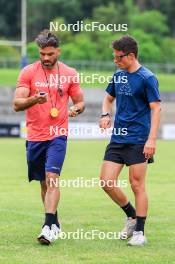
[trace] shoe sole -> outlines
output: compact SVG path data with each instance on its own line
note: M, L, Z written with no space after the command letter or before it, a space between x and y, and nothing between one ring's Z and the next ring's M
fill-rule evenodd
M37 237L38 242L43 245L50 245L50 241L48 240L43 236L42 236L38 238Z

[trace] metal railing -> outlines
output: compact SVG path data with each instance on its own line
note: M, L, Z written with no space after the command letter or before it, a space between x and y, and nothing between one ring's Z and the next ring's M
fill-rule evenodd
M75 68L80 71L107 71L111 72L115 71L116 67L112 61L94 61L68 60L64 60L64 63L68 64L70 66ZM153 63L143 63L143 65L147 67L151 70L156 73L163 73L174 74L175 72L175 64ZM20 59L10 58L6 58L0 57L0 68L19 68L21 67L21 63ZM29 64L33 62L39 58L28 58L27 62Z

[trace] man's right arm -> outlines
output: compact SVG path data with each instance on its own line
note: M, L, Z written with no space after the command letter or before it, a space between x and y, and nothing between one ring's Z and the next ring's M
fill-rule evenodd
M47 94L43 95L40 95L38 89L34 95L29 97L30 90L28 88L24 87L17 87L15 93L13 103L13 107L14 111L23 111L29 108L38 103L41 104L47 102Z

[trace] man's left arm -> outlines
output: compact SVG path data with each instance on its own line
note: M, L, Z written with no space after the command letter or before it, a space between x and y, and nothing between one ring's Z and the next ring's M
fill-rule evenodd
M71 79L71 84L70 84L68 93L72 100L74 106L70 107L69 114L70 117L75 117L84 111L85 107L83 92L81 88L80 87L79 76L75 69L72 70Z
M82 92L77 95L73 96L71 96L71 97L73 104L74 105L70 108L69 112L69 116L71 117L75 117L83 112L85 108L85 105L83 93Z
M159 127L160 121L160 116L161 108L160 101L155 101L157 102L153 102L149 103L151 110L151 126L149 135L144 147L144 151L143 152L145 156L145 158L149 159L150 158L155 154L156 146L156 140Z

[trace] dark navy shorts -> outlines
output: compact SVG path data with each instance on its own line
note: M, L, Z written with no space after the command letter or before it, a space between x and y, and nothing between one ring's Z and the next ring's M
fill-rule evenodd
M29 182L33 180L36 180L41 181L45 180L45 173L48 172L52 172L60 175L63 164L65 158L67 142L67 137L65 136L61 136L59 137L52 139L54 140L42 141L26 141L27 160L28 166L28 174Z
M124 144L112 142L107 145L107 146L104 157L104 160L113 162L121 164L126 164L124 165L128 166L136 164L143 163L147 161L149 163L153 163L154 161L153 157L147 160L143 154L144 144Z

